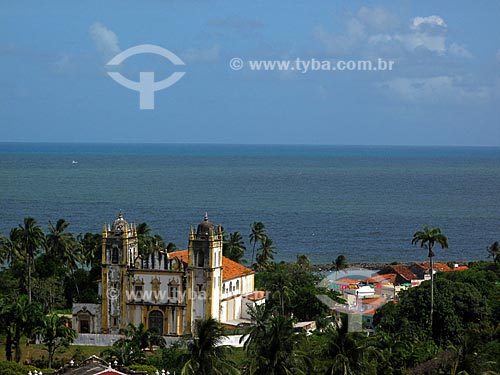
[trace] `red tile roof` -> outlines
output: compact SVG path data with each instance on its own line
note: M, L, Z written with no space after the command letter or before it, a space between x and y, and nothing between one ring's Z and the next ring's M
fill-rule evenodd
M443 263L433 263L433 268L438 271L444 272L448 272L452 270L447 264ZM418 263L417 265L422 268L422 269L427 270L430 268L430 263L428 262L426 263Z
M382 297L378 297L376 298L365 298L361 299L361 302L364 304L372 304L374 305L386 303L387 299Z
M469 267L464 265L465 266L461 266L455 267L451 270L453 271L464 271L469 269Z
M183 250L167 253L169 258L174 258L176 257L186 263L188 262L188 250L186 249L187 250Z
M245 276L254 273L254 271L228 258L223 256L222 259L222 281L230 280L235 278ZM187 264L188 260L188 250L183 250L179 251L173 252L168 253L169 257L172 258L176 257L180 259Z
M417 279L417 276L410 270L409 270L407 266L403 265L391 265L387 267L393 271L394 272L388 272L384 274L390 274L394 273L398 274L403 278L409 281L414 280L412 279Z
M340 279L335 281L335 282L340 283L342 283L357 284L361 281L359 280L350 279L344 278L346 279Z
M254 273L254 271L228 258L223 256L222 261L222 271L223 281L224 281L248 275Z
M263 291L255 291L255 292L245 297L248 299L252 301L256 301L260 300L265 299L265 292Z
M386 283L390 283L394 284L396 279L396 274L394 273L390 274L386 274L374 276L366 279L365 282L372 283L382 283L382 284Z

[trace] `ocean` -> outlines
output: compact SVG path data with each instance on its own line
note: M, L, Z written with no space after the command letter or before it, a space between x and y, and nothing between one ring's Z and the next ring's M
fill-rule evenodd
M0 233L7 235L10 229L22 222L24 217L33 216L46 231L48 222L63 218L71 223L70 229L73 233L102 231L103 223L112 223L121 208L126 220L137 223L146 222L168 242L173 242L180 248L186 248L190 226L197 226L207 211L210 221L224 226L226 232L240 231L248 241L251 222L262 221L276 246L276 260L294 260L298 254L306 254L314 264L329 263L343 253L349 262L391 262L426 261L427 252L411 244L412 234L424 225L439 226L449 239L450 249L436 251L438 261L464 261L486 259L486 247L500 238L500 148L446 147L323 146L173 144L56 144L0 143Z

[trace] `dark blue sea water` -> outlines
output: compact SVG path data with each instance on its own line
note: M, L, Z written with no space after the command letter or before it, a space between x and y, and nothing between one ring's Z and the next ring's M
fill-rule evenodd
M251 222L258 220L264 222L277 247L276 259L291 260L301 253L307 254L314 263L329 262L342 253L351 261L402 261L425 260L426 252L410 245L412 234L423 225L438 226L449 236L450 249L437 252L440 260L473 260L486 258L485 247L500 238L500 148L305 146L85 144L26 144L0 143L0 232L6 234L26 216L33 216L46 228L47 223L62 217L69 221L73 232L101 231L104 223L112 223L121 208L128 222L147 222L155 232L182 248L187 245L189 227L201 221L206 210L214 223L223 225L227 232L239 231L247 236Z

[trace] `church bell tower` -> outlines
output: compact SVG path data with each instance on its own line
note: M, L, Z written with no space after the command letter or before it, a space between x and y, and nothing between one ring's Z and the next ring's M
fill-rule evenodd
M206 319L211 317L220 321L220 304L222 288L222 261L223 235L221 226L216 226L208 220L208 214L206 213L204 219L198 226L196 232L191 228L189 239L188 252L188 289L190 293L188 297L188 312L187 321L192 324L197 320Z
M127 325L126 316L127 312L126 309L127 297L126 293L128 284L128 270L133 267L138 254L138 242L136 229L135 225L129 225L120 211L118 217L111 227L104 225L102 236L102 273L101 277L102 283L102 314L101 329L102 333L112 333L114 334L123 333Z

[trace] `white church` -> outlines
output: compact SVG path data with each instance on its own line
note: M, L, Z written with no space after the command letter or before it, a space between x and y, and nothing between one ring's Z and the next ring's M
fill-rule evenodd
M190 230L188 249L169 253L158 249L145 256L138 255L138 241L136 225L127 223L121 212L111 226L105 226L102 235L102 275L100 285L101 304L91 304L79 303L73 305L72 318L72 327L81 334L123 334L129 322L135 325L142 323L148 328L154 328L163 336L179 336L191 333L196 320L212 317L229 327L249 320L248 310L251 305L265 303L265 292L254 291L254 271L227 258L222 255L223 241L222 228L211 223L206 214L204 219L197 227Z

